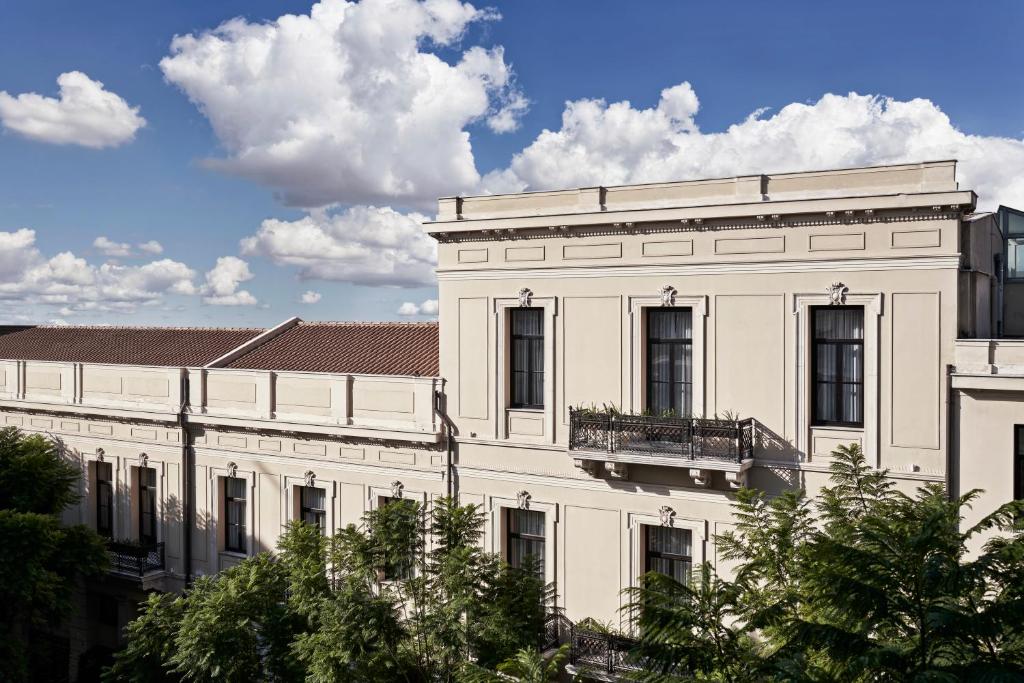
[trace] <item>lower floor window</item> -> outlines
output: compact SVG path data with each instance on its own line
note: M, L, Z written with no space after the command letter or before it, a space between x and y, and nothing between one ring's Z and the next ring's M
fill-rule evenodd
M384 565L381 571L381 578L386 581L406 580L411 579L414 575L414 558L408 556L404 557L384 557ZM386 496L381 496L378 500L378 507L381 508L396 503L400 503L405 499Z
M307 486L300 487L300 518L302 522L318 526L323 532L326 527L326 493L325 489Z
M1024 499L1024 425L1015 425L1014 443L1013 470L1014 479L1013 483L1014 489L1014 500L1020 500Z
M692 535L690 530L656 526L645 526L644 566L645 572L657 572L670 577L680 583L689 583L692 567Z
M540 575L544 577L545 543L545 517L543 512L513 508L507 508L507 516L506 520L507 530L507 549L506 558L510 566L521 569L527 565L526 558L532 557L535 563L535 568Z
M234 552L247 553L246 522L246 480L235 477L225 477L224 482L224 509L226 525L225 532L225 550Z

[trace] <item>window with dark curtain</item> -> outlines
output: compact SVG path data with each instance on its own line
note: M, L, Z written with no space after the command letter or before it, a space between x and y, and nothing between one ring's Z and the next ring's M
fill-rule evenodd
M112 474L112 464L103 462L96 462L96 529L98 534L107 538L113 538L113 497Z
M156 470L152 468L138 468L139 492L139 540L141 545L155 545L157 541L157 524L156 513L157 503Z
M862 307L843 307L831 306L812 308L813 344L812 354L813 392L813 425L863 426L864 339L864 313Z
M510 312L510 362L511 378L510 405L514 408L542 408L544 401L544 326L543 308L512 308Z
M1024 425L1015 425L1013 474L1014 472L1014 500L1024 500Z
M647 312L647 409L655 415L668 414L680 416L690 415L692 402L692 313L690 308L652 308Z
M666 575L683 584L689 583L692 569L692 535L690 530L647 525L645 543L645 572L656 572Z
M300 487L300 520L306 523L316 525L324 532L326 525L326 493L325 489L307 486Z
M545 541L545 517L543 512L513 508L507 508L506 516L507 534L507 560L510 566L517 568L524 568L526 557L534 557L536 564L536 568L540 576L544 577Z
M234 477L224 477L224 508L226 524L225 531L225 550L234 552L247 553L246 516L246 493L247 483L245 479Z

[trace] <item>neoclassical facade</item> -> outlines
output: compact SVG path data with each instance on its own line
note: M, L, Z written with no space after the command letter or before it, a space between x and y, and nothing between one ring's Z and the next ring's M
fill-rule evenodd
M0 422L56 438L82 468L82 504L66 516L107 533L119 559L109 580L92 588L82 620L108 620L103 643L94 628L71 652L111 646L141 591L181 589L189 580L273 547L284 522L301 517L330 533L395 497L429 501L450 494L487 512L486 546L515 564L529 554L540 558L567 617L618 621L624 590L651 569L681 577L703 560L730 571L717 555L715 536L730 527L733 492L744 484L775 492L800 486L812 493L827 482L830 454L838 445L856 443L906 491L928 482L947 483L954 492L983 487L977 515L1024 492L1024 345L1007 337L1023 332L1014 234L1024 243L1024 219L1014 210L978 213L975 193L958 187L953 161L505 195L440 199L437 219L424 227L438 242L439 323L307 323L293 318L270 330L163 330L165 345L139 341L153 330L81 328L69 344L49 343L61 328L12 329L0 339Z

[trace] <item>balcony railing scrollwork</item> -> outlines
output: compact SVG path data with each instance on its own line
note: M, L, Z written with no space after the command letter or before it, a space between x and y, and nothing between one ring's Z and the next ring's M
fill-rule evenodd
M740 463L753 457L759 424L753 418L729 419L622 414L613 411L582 408L570 408L569 450L574 451L604 452L608 454L665 457L691 461L718 461Z
M110 571L142 577L149 572L163 570L165 566L165 559L164 554L165 546L163 542L145 545L130 542L118 541L110 541L107 545L108 554L110 561Z

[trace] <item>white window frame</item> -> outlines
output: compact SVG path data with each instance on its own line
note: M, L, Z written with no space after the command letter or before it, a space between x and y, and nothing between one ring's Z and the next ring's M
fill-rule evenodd
M546 443L555 443L555 319L557 315L557 299L553 297L538 297L530 295L530 308L542 308L544 312L544 408L538 409L510 408L510 372L508 366L510 354L509 349L510 341L509 310L521 307L521 297L494 298L495 330L497 376L495 401L498 408L496 412L495 438L508 439L508 416L511 412L543 415L544 429L539 441ZM517 436L517 441L524 438Z
M691 561L693 570L699 568L706 560L708 533L708 522L704 519L689 518L672 515L670 524L663 524L661 514L645 512L629 512L626 517L627 521L626 531L629 543L628 566L622 574L628 581L621 586L622 590L637 586L639 579L644 573L644 540L641 529L645 526L667 526L673 528L689 530L691 534Z
M331 536L337 531L338 510L338 481L332 478L322 478L316 473L312 486L325 489L325 527L322 531L325 537ZM295 511L299 504L299 488L307 485L305 475L286 475L282 477L281 489L282 519L286 524L295 519Z
M120 480L115 483L115 487L122 481L126 482L125 490L127 498L124 505L118 505L119 509L115 510L115 540L125 537L138 542L141 529L137 528L139 497L139 487L137 474L133 473L133 468L143 468L141 453L137 456L120 458L121 474L114 478ZM165 542L165 502L167 493L165 480L166 466L164 462L152 458L147 455L145 467L156 470L157 491L156 512L156 543ZM120 502L115 490L115 502ZM120 528L117 523L119 517L121 522ZM119 531L123 536L116 536Z
M507 562L507 542L505 524L505 508L526 509L545 513L545 539L544 584L556 584L558 558L557 549L558 504L554 503L534 500L531 495L525 508L520 507L518 498L491 496L488 503L490 537L489 542L489 551L498 555Z
M831 302L831 294L825 292L818 294L793 294L793 309L796 331L796 390L797 404L795 414L796 449L808 460L813 458L813 430L828 432L833 435L844 432L861 435L866 460L879 466L879 364L881 317L883 310L883 295L879 293L845 293L844 306L862 306L864 310L864 380L863 427L812 427L811 421L812 383L811 371L813 346L811 338L811 307L828 307Z
M226 549L226 536L222 539L221 522L226 513L223 507L223 480L229 477L231 471L225 467L209 467L210 486L208 486L209 496L208 509L215 512L212 516L211 531L209 535L210 557L218 558L218 569L226 567L220 560L221 556L232 558L243 558L255 555L256 538L255 513L258 506L255 471L238 469L234 475L236 479L245 479L247 492L246 505L246 553L241 553Z
M646 340L645 309L665 307L661 294L635 295L628 297L630 336L630 350L629 375L626 381L630 389L630 412L642 412L646 407ZM698 417L706 415L706 320L708 308L708 299L706 295L681 295L677 293L673 297L672 308L690 308L692 317L691 362L691 414Z

